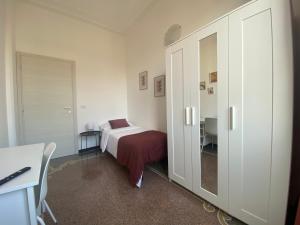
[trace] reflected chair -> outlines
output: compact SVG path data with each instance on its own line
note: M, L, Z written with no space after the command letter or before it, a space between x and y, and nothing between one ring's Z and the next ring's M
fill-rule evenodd
M214 137L217 137L218 136L217 125L217 118L205 118L205 131L206 135L211 137L212 143L212 149L214 145Z
M203 150L206 136L205 127L205 119L200 119L200 143L201 151Z

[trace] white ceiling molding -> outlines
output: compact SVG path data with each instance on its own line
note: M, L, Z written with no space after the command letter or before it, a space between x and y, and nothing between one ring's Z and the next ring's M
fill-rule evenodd
M87 0L25 0L24 2L30 3L46 9L54 11L58 13L78 19L98 26L114 32L121 33L125 32L134 22L138 18L142 15L147 8L157 0Z

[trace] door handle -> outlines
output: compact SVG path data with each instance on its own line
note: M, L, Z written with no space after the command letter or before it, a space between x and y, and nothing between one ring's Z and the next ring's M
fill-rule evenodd
M71 110L73 108L71 107L64 107L65 110Z
M187 125L191 125L191 108L190 107L186 107L185 110L185 124Z
M196 114L195 107L191 107L191 122L192 126L194 126L196 122L196 116L195 118Z
M236 120L235 122L236 116L236 111L234 106L230 106L229 111L229 118L230 124L229 122L230 126L229 124L230 128L230 130L234 130L236 126Z

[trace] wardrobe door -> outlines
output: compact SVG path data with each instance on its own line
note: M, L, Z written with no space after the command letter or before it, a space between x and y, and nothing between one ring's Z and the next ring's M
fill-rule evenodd
M193 177L193 191L213 204L225 210L228 208L228 134L229 130L228 123L228 17L225 17L201 30L194 35L194 70L192 74L191 96L192 114L192 143Z
M192 68L191 62L192 56L192 42L191 38L187 38L182 41L168 48L166 55L166 73L167 95L167 112L168 134L168 156L169 178L180 184L188 189L192 190L192 178L191 145L191 122L190 91L190 76Z
M273 97L272 32L271 9L268 1L257 1L235 12L229 16L229 93L230 114L229 153L229 181L230 213L249 224L256 225L265 224L269 224L269 209L271 182L272 152L272 111Z

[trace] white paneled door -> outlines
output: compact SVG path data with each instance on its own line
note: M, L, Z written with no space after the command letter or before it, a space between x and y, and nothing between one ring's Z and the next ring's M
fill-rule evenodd
M17 67L18 77L18 99L20 127L20 140L21 144L30 144L43 142L47 143L56 141L57 147L53 157L60 157L73 154L75 153L74 123L73 84L74 62L30 54L18 53Z
M229 84L230 88L229 95L229 104L236 109L236 127L232 128L229 134L230 150L229 188L231 197L230 206L230 212L235 216L250 224L254 224L258 225L269 224L270 208L270 201L272 158L272 136L273 128L272 124L273 102L273 68L272 55L273 51L272 28L272 19L270 5L267 1L258 1L234 13L229 16L229 47Z
M169 48L166 55L167 71L167 98L168 112L167 110L168 118L168 148L169 170L169 174L170 178L190 190L192 190L192 173L191 150L191 118L190 114L191 110L190 103L190 76L193 71L193 67L191 59L194 57L192 49L193 45L193 38L187 38L185 42L181 42Z

